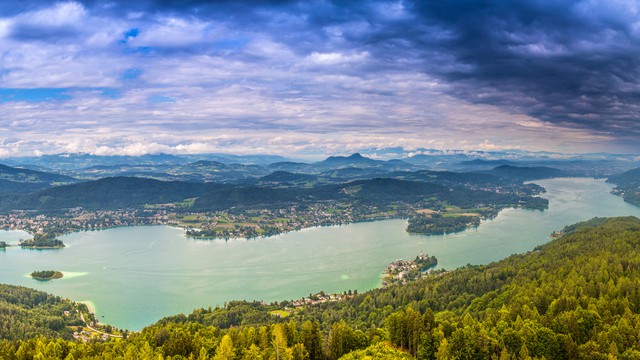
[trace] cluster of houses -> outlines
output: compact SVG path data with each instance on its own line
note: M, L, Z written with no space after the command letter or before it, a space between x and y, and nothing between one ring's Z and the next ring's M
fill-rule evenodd
M314 305L328 302L332 302L339 301L344 299L349 298L355 295L349 291L352 294L326 294L322 292L299 299L292 302L291 306L295 308L300 307L306 305Z
M215 237L253 237L259 234L268 236L318 226L337 225L366 220L382 219L398 215L381 212L377 206L369 205L350 206L333 201L326 201L303 206L295 206L278 209L259 209L245 210L240 213L223 210L207 214L199 213L189 213L185 215L197 216L198 220L192 225L200 229L193 228L188 224L182 223L179 217L169 221L169 224L185 227L196 236L210 234L215 234ZM401 209L405 214L412 210L409 205L405 204L406 209Z
M425 274L427 270L437 265L437 259L433 256L428 256L421 251L415 260L405 260L399 259L389 264L383 274L383 280L382 282L383 286L398 283L405 284L409 281L420 278Z
M340 293L332 294L326 294L322 291L316 294L312 294L308 297L304 297L300 299L292 301L286 306L284 307L284 311L291 312L297 308L304 306L315 305L324 303L329 302L334 302L353 297L353 296L357 295L357 291L352 292L350 289L349 291L341 294ZM283 315L277 311L272 314L275 316L281 317Z
M100 340L105 341L109 340L110 336L107 334L98 334L87 330L83 330L81 331L77 331L73 333L73 335L74 339L86 342L88 341L95 340Z
M98 211L88 211L81 208L68 209L63 215L47 215L39 214L35 216L28 212L24 211L16 211L5 214L0 214L0 229L7 230L23 230L33 234L51 233L53 232L61 234L79 230L97 230L121 226L166 224L168 220L168 215L166 211L162 210L158 211L136 210Z

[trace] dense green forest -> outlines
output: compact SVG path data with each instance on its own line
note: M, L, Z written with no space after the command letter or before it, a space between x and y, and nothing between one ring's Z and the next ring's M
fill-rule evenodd
M188 315L179 315L164 319L138 333L132 333L126 339L86 343L64 340L70 322L60 316L61 311L73 307L71 303L37 292L10 286L0 286L0 333L5 340L0 342L0 359L338 359L616 359L640 359L640 220L632 217L592 221L575 226L563 236L525 254L521 254L484 266L468 266L450 272L440 273L401 286L395 285L352 296L346 300L293 309L286 303L266 305L258 302L229 302L224 308L200 309ZM271 310L289 308L290 316L271 316Z
M85 305L74 303L46 293L22 287L0 284L0 337L4 340L3 349L9 344L20 344L15 341L41 337L72 340L73 327L83 324L76 312L78 310L88 311ZM0 349L0 359L11 358Z

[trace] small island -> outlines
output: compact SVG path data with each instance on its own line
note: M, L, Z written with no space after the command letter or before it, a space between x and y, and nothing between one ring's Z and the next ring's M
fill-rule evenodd
M56 239L55 235L45 233L41 234L37 233L39 234L35 234L33 238L20 242L20 246L24 248L43 249L53 249L64 248L65 244L60 240Z
M8 246L6 242L4 241L0 241L0 249L4 249Z
M59 271L47 270L43 270L45 271L35 271L30 274L33 279L45 281L56 279L59 279L63 277L63 273Z

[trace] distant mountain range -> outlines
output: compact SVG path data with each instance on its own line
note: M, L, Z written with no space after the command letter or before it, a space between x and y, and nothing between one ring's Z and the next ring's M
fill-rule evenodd
M234 163L248 165L261 165L265 166L272 163L287 160L286 158L275 155L243 155L221 154L178 155L164 154L152 154L136 156L103 156L75 153L65 153L67 154L45 155L34 157L20 157L3 159L3 162L10 165L31 166L58 171L75 170L99 166L148 165L158 166L163 165L182 165L201 160L214 161L226 164Z
M247 155L213 154L182 155L158 154L135 156L100 156L85 154L61 154L30 157L7 158L0 161L10 166L44 172L56 173L82 179L95 179L118 176L135 176L169 180L233 183L244 181L254 181L275 171L318 175L325 173L320 179L333 179L337 181L352 180L380 176L387 172L428 170L465 172L488 171L503 165L523 167L550 167L559 169L572 176L584 176L605 177L640 166L640 158L636 155L595 153L591 154L564 154L545 152L531 152L516 150L486 152L478 151L419 149L407 151L401 148L369 149L347 156L332 156L316 162L303 162L272 155ZM336 172L342 169L360 169Z
M332 187L360 181L366 181L358 192L361 196L376 178L384 178L390 181L372 197L380 197L386 194L385 189L393 188L396 196L402 196L404 188L395 188L392 181L399 181L415 193L412 182L429 183L451 188L461 186L477 190L487 189L494 191L501 186L532 180L566 176L595 176L589 164L576 160L555 162L553 166L525 166L520 162L504 159L477 159L457 161L452 166L463 171L434 171L432 166L418 165L420 157L449 156L453 159L468 159L468 154L418 154L406 159L377 160L355 153L349 156L331 156L322 161L310 163L287 161L282 157L263 155L255 156L207 155L207 159L162 154L137 157L125 156L102 157L78 154L47 155L37 158L29 158L32 162L29 166L38 170L0 164L0 194L4 194L2 209L49 209L81 206L87 208L118 208L137 207L147 204L169 203L199 197L194 206L241 206L260 203L274 204L278 198L282 202L308 198L337 198ZM626 191L625 200L633 199L628 184L637 178L637 172L631 171L609 179ZM41 170L56 168L62 174ZM612 172L611 168L601 167L601 171ZM606 162L598 160L598 164L605 166ZM253 161L266 163L249 163Z

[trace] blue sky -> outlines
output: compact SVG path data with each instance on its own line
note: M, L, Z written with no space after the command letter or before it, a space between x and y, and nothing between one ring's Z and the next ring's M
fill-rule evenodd
M65 152L84 152L102 155L124 154L229 152L234 153L268 153L292 156L308 154L347 154L364 148L519 149L570 152L615 152L640 153L640 6L637 1L545 1L541 0L505 1L248 1L6 1L0 5L0 157Z

